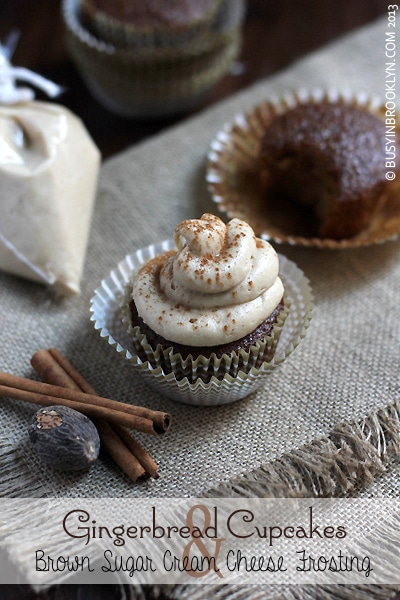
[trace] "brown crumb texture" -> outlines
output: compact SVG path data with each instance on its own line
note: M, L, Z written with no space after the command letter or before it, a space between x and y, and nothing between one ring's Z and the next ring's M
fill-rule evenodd
M340 102L324 102L302 104L274 118L264 134L261 145L260 156L261 179L264 190L266 203L279 201L279 197L288 199L313 210L319 224L318 236L326 238L339 239L356 235L367 225L387 184L385 177L385 126L383 121L365 109Z
M246 351L255 343L259 340L263 340L266 336L270 335L284 304L282 300L268 318L249 334L236 341L216 346L204 346L198 347L172 343L156 333L146 325L137 312L136 305L132 299L129 304L132 326L138 326L143 334L145 334L148 342L154 350L159 343L165 349L173 347L175 353L179 353L184 359L191 355L195 360L198 356L202 355L208 358L214 353L219 358L226 354L230 354L233 352L238 352L242 349Z

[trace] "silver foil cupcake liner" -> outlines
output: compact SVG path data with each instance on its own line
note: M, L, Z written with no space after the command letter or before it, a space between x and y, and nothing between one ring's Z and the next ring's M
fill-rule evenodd
M172 239L160 243L151 245L127 256L101 283L91 300L91 320L102 338L129 362L146 380L150 385L166 396L176 401L196 405L213 406L230 403L245 397L259 388L281 363L288 358L305 336L312 316L313 300L309 282L297 265L280 254L280 275L284 284L285 292L290 308L272 358L252 368L246 373L239 368L235 377L226 372L222 379L214 375L206 382L199 378L192 382L187 376L177 378L174 372L166 373L160 365L154 367L151 361L154 353L151 348L148 356L140 357L123 321L122 306L127 288L136 272L149 260L162 253L175 247Z
M226 374L236 378L239 372L247 373L253 368L259 369L263 363L270 362L274 354L286 319L289 311L289 302L285 297L284 305L270 334L252 345L247 350L243 349L219 356L213 353L208 357L201 355L194 358L190 355L183 357L180 353L174 352L173 347L164 348L159 344L155 348L150 345L145 334L142 333L139 326L132 326L129 305L131 298L132 281L126 287L121 304L122 320L133 342L137 354L143 362L148 360L154 368L160 367L165 374L173 373L178 380L186 377L190 383L195 383L197 379L202 379L206 384L214 377L222 380Z

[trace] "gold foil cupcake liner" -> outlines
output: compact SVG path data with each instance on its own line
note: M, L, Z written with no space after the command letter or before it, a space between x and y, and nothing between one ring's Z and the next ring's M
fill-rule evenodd
M230 66L237 56L240 48L241 34L238 27L214 36L208 48L201 52L192 52L185 46L181 48L157 49L139 48L134 50L120 49L93 36L79 21L78 0L63 0L63 16L66 27L66 41L69 52L93 96L107 109L117 114L127 117L157 117L181 112L190 108L228 72Z
M215 363L216 371L205 381L200 377L194 380L189 368L189 377L175 374L174 362L171 358L171 372L165 372L160 364L156 365L152 364L154 352L151 346L146 355L141 358L123 320L126 310L121 310L121 304L125 305L127 287L140 267L156 256L175 247L171 239L149 246L129 255L104 279L96 290L90 304L91 320L102 338L112 347L132 364L133 368L141 374L149 384L159 392L176 401L197 405L210 406L230 403L238 400L257 390L284 360L288 358L305 336L312 316L313 304L312 292L308 280L295 263L280 254L280 273L285 289L285 296L290 307L283 326L276 339L273 358L255 365L246 373L240 368L236 369L237 374L233 377L228 371L220 379L218 373L219 365Z
M374 214L368 226L354 237L338 240L316 237L310 230L310 222L309 213L302 207L288 201L284 206L280 200L279 206L269 206L266 210L260 178L259 155L262 137L272 118L304 102L338 101L367 109L380 118L385 118L385 107L379 98L369 96L365 94L316 89L311 91L301 89L276 99L272 98L237 116L232 123L226 124L213 141L209 152L206 179L213 200L218 206L219 210L230 218L238 217L248 222L254 230L257 236L270 241L317 248L342 249L369 245L394 239L400 234L400 173L391 183L381 198Z
M155 348L150 345L145 334L142 333L139 326L132 326L130 315L129 304L131 297L132 281L126 287L121 306L122 321L132 339L136 352L142 361L148 360L154 368L160 367L165 374L173 373L178 380L186 377L192 384L199 378L208 383L213 376L221 380L227 374L236 378L240 371L247 373L253 368L260 368L262 364L270 362L273 357L286 319L289 311L289 301L284 297L284 305L270 334L252 345L246 350L234 351L229 354L224 354L219 357L213 352L209 358L201 354L194 359L191 355L184 357L179 353L174 352L173 347L164 348L159 344Z

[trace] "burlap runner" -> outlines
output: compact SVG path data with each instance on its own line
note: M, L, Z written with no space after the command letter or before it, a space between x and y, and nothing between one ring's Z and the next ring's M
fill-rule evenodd
M307 449L314 440L345 447L341 438L329 435L343 421L350 423L347 448L355 436L365 450L357 454L360 478L346 479L346 467L337 482L331 476L332 462L318 465L328 482L326 492L342 495L347 487L351 491L373 480L367 494L398 495L400 488L397 465L392 463L385 477L381 475L388 449L378 443L382 438L382 422L388 419L392 425L389 450L397 447L400 430L395 427L397 408L385 409L399 398L399 347L400 245L397 241L358 250L328 251L283 247L278 249L299 265L311 281L316 303L312 324L303 343L255 395L234 404L213 409L190 407L165 399L146 386L134 369L101 340L89 320L89 300L98 284L127 253L170 236L177 222L198 216L207 210L216 212L207 191L204 177L206 153L216 132L237 114L270 96L300 87L335 87L385 96L385 18L302 60L278 76L259 83L218 106L104 163L102 171L87 257L81 297L56 301L46 288L0 273L1 370L33 378L29 357L39 348L57 346L76 366L101 395L169 410L173 414L174 426L164 439L140 438L160 466L160 479L134 485L105 458L83 476L58 475L46 468L30 453L26 427L35 408L8 399L1 400L0 415L2 425L0 483L1 496L117 496L122 497L193 496L211 493L224 494L232 492L231 480L241 481L245 490L268 492L274 479L280 487L279 471L295 464L293 490L301 490L298 473L315 467L307 463ZM372 444L360 425L371 412ZM255 474L262 485L265 472L265 487L251 487ZM316 492L307 483L302 492ZM369 466L364 461L369 451Z

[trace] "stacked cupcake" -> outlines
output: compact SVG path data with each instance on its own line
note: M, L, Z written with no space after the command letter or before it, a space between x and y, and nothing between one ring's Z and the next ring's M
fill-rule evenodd
M63 0L63 14L66 26L68 48L92 93L106 108L120 115L131 117L159 117L189 109L222 77L226 74L239 51L241 38L240 28L245 0L140 0Z

